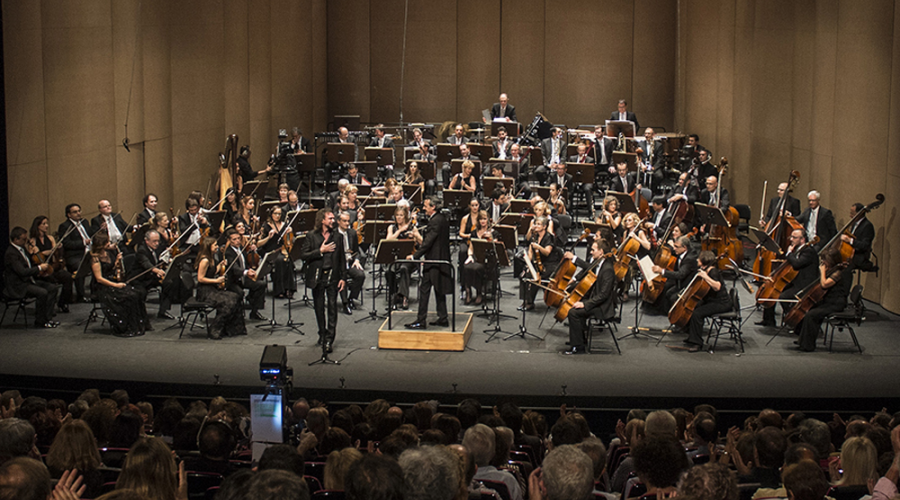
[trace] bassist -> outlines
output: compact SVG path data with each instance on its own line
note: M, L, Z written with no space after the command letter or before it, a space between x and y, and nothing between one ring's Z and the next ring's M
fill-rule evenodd
M797 229L791 232L791 242L785 254L779 255L779 259L787 260L785 265L789 265L799 273L781 292L778 300L788 300L793 298L799 290L803 290L816 279L818 256L815 250L809 245L805 230ZM762 303L764 308L763 320L755 324L761 326L776 326L775 315L776 303ZM793 306L789 302L780 302L785 313ZM765 279L770 280L771 276Z

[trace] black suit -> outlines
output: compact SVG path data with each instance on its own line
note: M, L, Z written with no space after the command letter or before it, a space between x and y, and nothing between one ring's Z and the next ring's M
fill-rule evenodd
M617 175L613 176L610 182L609 190L618 192L627 193L631 193L635 188L636 184L634 176L634 173L626 173L626 181L624 184L621 178Z
M355 177L349 174L345 177L350 183L356 185L361 185L368 181L366 177L363 173L358 172Z
M850 229L854 239L852 243L855 252L852 260L854 268L861 267L865 270L866 266L871 266L871 263L867 264L871 257L872 243L875 237L875 230L873 225L864 215L854 229L852 226Z
M574 348L583 348L585 340L584 335L588 318L593 317L600 319L608 319L613 317L615 313L615 291L616 281L613 258L606 258L599 265L599 269L595 269L596 281L582 300L584 307L580 309L570 309L567 318L569 322L569 343ZM580 265L585 262L578 259L576 263Z
M613 152L617 143L617 139L605 136L603 136L598 140L593 141L594 148L592 153L596 164L600 166L604 171L608 171L608 167L613 164Z
M177 295L177 290L181 283L180 270L172 269L166 276L166 280L161 282L155 272L149 271L131 282L133 286L140 289L141 294L145 296L148 289L160 286L160 300L159 313L165 313L170 309L173 297ZM131 277L137 276L153 267L160 268L159 254L163 249L159 247L154 251L142 243L137 247L134 265L130 273Z
M83 219L78 222L84 232L83 236L76 226L62 241L62 245L64 249L64 256L67 270L72 273L78 270L81 265L87 260L89 264L90 258L84 258L89 249L90 243L85 244L84 239L85 234L89 240L93 236L94 232L86 221ZM85 278L90 272L86 270L78 273L74 280L75 289L78 297L85 298L84 282ZM71 227L75 224L70 218L58 226L58 237L62 238Z
M694 178L698 186L704 186L707 178L711 176L718 176L718 169L708 161L698 165Z
M837 234L837 230L834 217L831 211L825 208L820 205L818 209L818 215L816 221L816 231L815 235L819 237L820 241L815 247L820 250L825 245ZM811 216L811 209L807 208L796 220L806 228ZM811 240L814 236L810 234L808 236Z
M123 220L119 214L111 214L112 220L120 234L120 239L118 243L121 249L123 244L124 245L126 238L127 223ZM92 234L98 233L105 222L105 220L102 215L97 215L91 219L91 228ZM109 235L108 228L102 229L108 233Z
M643 140L640 145L642 152L639 156L640 161L651 168L651 171L646 172L642 172L642 185L647 186L652 186L653 190L657 192L661 189L664 178L662 167L664 163L664 149L661 143L654 140L650 146L647 145L647 141Z
M305 137L300 136L299 144L295 143L292 140L290 147L294 154L305 153L309 153L311 150L310 145L310 141Z
M358 234L353 228L348 228L346 242L350 245L347 247L351 255L350 259L345 262L347 281L345 288L340 293L342 302L346 304L349 299L356 300L359 298L365 279L365 270L354 268L353 263L359 259L361 267L365 265L364 257L360 255L359 246ZM343 240L343 237L338 230L339 239Z
M453 282L450 269L448 265L425 264L422 268L422 275L419 290L419 302L417 318L418 323L425 324L428 311L428 305L432 287L434 288L438 318L439 323L448 320L446 294L453 293ZM425 229L422 243L414 255L413 259L419 259L447 261L451 260L449 222L443 213L436 212L431 217Z
M501 158L501 149L503 154L502 158L505 159L509 157L510 153L510 149L513 143L508 137L501 148L501 141L495 141L492 145L492 158Z
M625 119L634 123L635 129L635 133L637 133L640 126L635 114L630 111L626 111L625 115L626 115ZM610 117L610 121L620 121L620 113L617 111L612 112Z
M720 191L720 201L717 206L724 211L730 207L730 198L727 189L723 188ZM705 189L700 192L700 195L698 201L700 203L710 205L715 205L714 203L710 203L711 199L715 192L711 192L707 189Z
M179 243L180 245L187 245L187 243L191 238L191 233L201 230L208 227L208 223L200 223L198 218L198 224L192 228L190 227L193 225L191 214L187 212L178 216L178 222L179 230L184 235L182 238ZM225 226L231 225L231 221L225 221ZM191 229L189 234L185 235L184 232L188 230L189 227ZM198 246L202 238L197 240L197 246ZM196 246L192 246L191 252L196 248ZM198 217L200 215L198 211Z
M687 285L693 278L698 268L697 263L698 252L688 249L676 264L675 270L671 271L666 270L662 272L666 280L660 299L659 303L664 312L668 312L672 305L677 301L678 295Z
M4 293L7 298L14 299L22 299L28 297L35 297L35 324L41 326L50 321L54 314L54 306L58 300L61 289L60 285L34 279L40 274L40 268L31 264L28 255L24 255L11 243L6 250L4 258L4 278L5 282Z
M692 184L693 183L689 183L684 187L678 187L677 185L672 193L673 197L676 194L680 194L687 198L688 203L692 205L698 200L700 195L698 187Z
M505 117L509 118L513 122L518 122L515 109L513 105L507 103L507 105L501 116L501 106L499 102L498 103L494 103L491 109L491 118L493 119Z
M789 212L792 216L797 217L801 212L799 200L789 195L788 194L784 204L785 211ZM763 219L767 224L775 215L776 217L781 201L781 197L773 197L770 201L767 211Z
M379 145L379 141L380 141L378 137L373 137L369 143L369 147L384 148L393 148L394 145L391 137L385 135L381 141L383 145Z
M252 280L244 274L248 270L245 258L242 251L229 245L225 252L226 266L230 266L230 269L226 276L226 288L231 291L236 292L240 298L244 296L243 288L248 289L247 299L251 307L251 313L258 313L264 306L265 295L267 287L264 279Z
M819 278L818 255L814 248L808 245L787 255L780 255L779 258L785 259L786 263L798 271L797 276L783 290L778 299L782 300L795 299L797 293ZM763 323L769 326L775 326L775 303L763 303L764 308ZM793 307L794 303L781 302L782 308L785 314Z
M136 225L141 226L146 223L147 223L155 216L156 212L151 213L151 209L146 208L139 212L136 218Z
M499 219L509 207L509 203L504 203L499 205L495 205L493 201L492 199L486 199L482 204L482 209L486 212L488 216L493 222L493 225L497 223ZM495 206L496 206L496 211L498 215L495 221Z
M301 251L300 258L305 262L306 270L306 285L313 290L313 298L316 315L318 334L322 343L327 345L334 342L337 317L337 288L340 281L345 280L346 262L344 256L343 238L339 237L336 226L328 235L327 240L321 231L310 230L305 237ZM324 254L319 250L325 242L335 242L335 248L333 252Z
M654 224L654 231L658 240L664 236L667 229L668 229L672 219L672 213L667 209L662 209L661 214L655 213L650 217L650 222Z

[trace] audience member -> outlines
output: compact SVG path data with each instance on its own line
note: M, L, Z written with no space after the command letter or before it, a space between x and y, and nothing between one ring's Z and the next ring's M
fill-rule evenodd
M491 428L483 424L476 424L465 431L462 444L471 454L478 468L474 479L482 481L486 480L500 482L505 484L512 500L522 500L523 492L516 478L507 471L498 470L495 466L491 465L491 461L495 453L495 444L496 440L494 432Z
M0 464L14 458L23 457L27 457L39 459L40 454L35 445L36 436L34 428L28 421L17 418L7 418L0 421Z
M593 465L589 456L573 445L561 445L550 451L544 460L541 468L534 471L529 478L530 500L583 500L591 497L591 492L593 488Z
M281 470L268 470L259 472L251 479L247 489L246 500L310 500L309 488L304 480L289 472Z
M690 465L683 448L674 435L654 433L648 433L646 437L638 442L632 449L631 456L634 461L634 469L639 479L647 488L647 496L655 493L667 495L674 491L677 482L683 471L687 469Z
M798 463L785 468L783 475L783 481L787 496L792 500L822 500L829 488L829 485L821 468L815 462L808 460L803 460Z
M404 500L454 500L457 496L460 482L456 458L450 450L441 446L423 446L406 450L400 456L398 462L403 472L405 493Z
M697 500L738 500L739 493L737 483L728 468L723 465L712 463L690 467L681 479L678 485L678 496L684 496Z
M344 482L344 487L346 500L403 500L407 498L405 494L404 471L396 460L375 454L367 454L358 460L349 465Z
M131 489L146 496L152 500L170 500L176 498L186 498L187 483L183 465L177 468L172 452L160 438L143 438L136 443L127 454L123 467L116 483L116 489Z
M362 458L362 453L352 447L349 447L333 451L328 454L324 471L323 486L326 490L343 491L345 486L344 483L347 471L354 462Z
M57 434L50 448L45 461L51 477L59 479L66 470L77 469L83 478L83 483L86 488L84 498L95 498L100 492L100 488L104 482L102 474L98 469L103 466L95 438L87 424L80 420L74 420L64 425Z
M305 463L302 457L297 451L295 447L285 444L278 444L267 447L260 458L258 465L258 471L269 470L282 470L291 472L302 478L305 474Z

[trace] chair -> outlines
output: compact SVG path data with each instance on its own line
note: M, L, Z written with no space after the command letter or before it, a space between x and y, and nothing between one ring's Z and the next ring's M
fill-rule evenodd
M204 497L204 500L215 500L215 498L220 488L219 486L213 486L206 490Z
M181 330L179 334L179 339L182 338L185 328L193 315L190 328L191 332L195 327L197 321L201 316L204 322L205 330L209 335L209 323L208 319L209 315L216 309L208 303L197 300L194 294L194 284L192 280L189 289L190 296L181 304L181 318L179 321L181 324Z
M826 494L827 497L831 497L835 500L857 500L863 496L869 494L868 487L865 485L853 485L851 486L832 486Z
M315 493L316 492L324 489L320 480L313 476L308 475L304 475L304 480L306 481L308 488L311 493Z
M311 476L317 479L321 485L324 481L324 476L325 462L307 462L305 465L305 472L307 476Z
M616 349L619 355L621 355L621 351L615 333L615 327L614 318L602 319L591 317L587 321L587 353L593 353L593 341L594 331L600 329L606 329L609 331L614 343Z
M91 322L100 319L101 321L100 325L102 326L105 322L105 316L101 315L102 311L102 307L97 296L96 292L91 292L90 296L92 307L87 317L84 321L84 329L83 333L87 333L87 331Z
M530 445L524 444L513 444L513 452L522 452L527 454L529 458L530 463L534 466L540 465L540 462L536 453L534 449Z
M480 479L479 481L486 487L495 491L499 494L502 500L512 500L510 492L505 483L501 481L497 481Z
M856 326L860 326L865 310L862 298L863 286L858 284L852 288L849 299L850 304L848 308L843 311L833 313L825 318L825 341L828 345L829 352L833 352L833 343L835 334L835 330L842 331L846 328L849 332L852 340L861 354L862 350L854 330L852 323L856 323ZM831 333L831 339L829 343L828 339L829 330Z
M722 329L726 329L725 333L740 347L740 353L744 353L744 350L741 327L742 322L739 296L736 289L733 286L729 292L730 300L732 304L732 310L727 312L715 314L710 317L711 322L706 341L708 345L711 337L716 337L709 352L714 353L719 337L723 334Z
M732 205L737 211L739 216L739 220L737 228L737 233L740 235L745 235L749 234L750 220L752 216L751 207L745 204L736 204Z
M25 329L28 329L28 323L26 306L35 301L35 298L30 298L12 299L7 297L3 292L2 297L5 307L2 317L0 317L0 327L4 319L9 308L14 305L17 307L13 320L13 324L15 322L20 312L21 312L23 316Z
M213 487L219 487L225 478L221 474L202 472L186 472L188 487L188 499L205 500L207 491Z
M751 500L756 491L761 487L761 483L748 483L738 484L739 500Z
M125 458L129 450L128 448L118 448L107 447L99 449L102 462L107 467L120 470L124 463Z
M647 492L647 487L636 477L630 477L626 482L623 489L623 493L621 498L625 499L630 498L637 497L641 496Z

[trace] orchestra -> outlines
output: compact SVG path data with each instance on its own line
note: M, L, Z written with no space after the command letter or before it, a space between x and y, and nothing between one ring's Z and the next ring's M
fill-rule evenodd
M337 332L337 295L346 316L358 308L367 268L380 241L413 240L414 254L395 256L398 265L383 268L389 308L406 310L418 299L418 313L409 330L447 324L446 294L454 293L448 270L432 261L455 263L461 304L483 304L500 269L476 261L472 240L500 242L505 219L514 215L518 251L507 247L520 288L522 315L538 309L537 293L549 286L558 297L544 302L569 328L569 355L585 352L587 318L610 319L623 301L640 300L644 311L670 320L667 331L686 334L684 351L701 351L705 319L734 307L725 279L752 274L760 288L755 296L763 327L791 326L800 337L800 350L812 350L823 316L846 303L853 272L878 270L871 253L876 230L865 214L880 205L853 203L848 213L852 223L838 232L833 212L823 206L819 191L809 190L805 210L792 195L798 175L778 184L777 195L769 200L764 191L757 220L762 237L751 260L743 258L743 242L737 235L736 201L722 183L727 159L715 163L696 135L681 137L696 154L687 163L664 147L667 136L647 127L639 137L636 117L622 100L608 122L583 132L552 126L547 137L530 138L508 132L516 130L515 110L504 93L490 115L505 122L491 138L484 129L450 123L441 133L442 145L432 144L429 127L397 131L378 123L366 137L340 126L335 141L363 148L395 148L398 158L414 158L369 180L355 162L322 165L329 171L340 168L340 181L294 190L271 166L254 172L246 145L232 162L237 137L230 135L212 199L194 190L181 214L159 210L160 196L147 192L133 217L114 212L110 200L99 200L96 214L83 214L79 203L70 203L54 235L47 216L35 217L30 232L13 231L7 259L7 296L41 296L38 325L54 327L53 315L82 300L99 302L117 336L139 336L152 329L144 304L148 289L160 289L157 319L175 320L170 307L187 299L195 288L197 298L218 311L207 332L210 339L246 334L242 302L249 301L249 320L268 321L261 313L268 292L276 299L291 299L301 285L312 291L320 342L331 353ZM366 226L366 204L370 207L388 204L393 210L393 222L373 242ZM289 154L321 154L324 150L304 139L296 127ZM593 164L597 167L590 183L567 172L567 163ZM320 207L313 228L294 224L294 217L308 207ZM439 148L449 146L453 157L435 171L427 162L436 162ZM581 230L583 224L584 260L567 247ZM430 290L435 289L437 321L427 321ZM263 179L263 189L247 194L241 187L255 178ZM445 206L447 190L459 192L459 206ZM551 283L563 265L572 268L563 283ZM290 251L298 236L305 236L299 258ZM632 138L611 122L633 123ZM587 208L572 204L572 193L583 193ZM812 288L819 288L819 297L800 307ZM419 294L411 294L411 281L418 272ZM776 242L778 251L767 250L766 237ZM305 263L305 273L296 273L295 262ZM91 279L92 292L85 291L85 278ZM227 176L237 182L223 188ZM428 221L420 228L417 217Z

